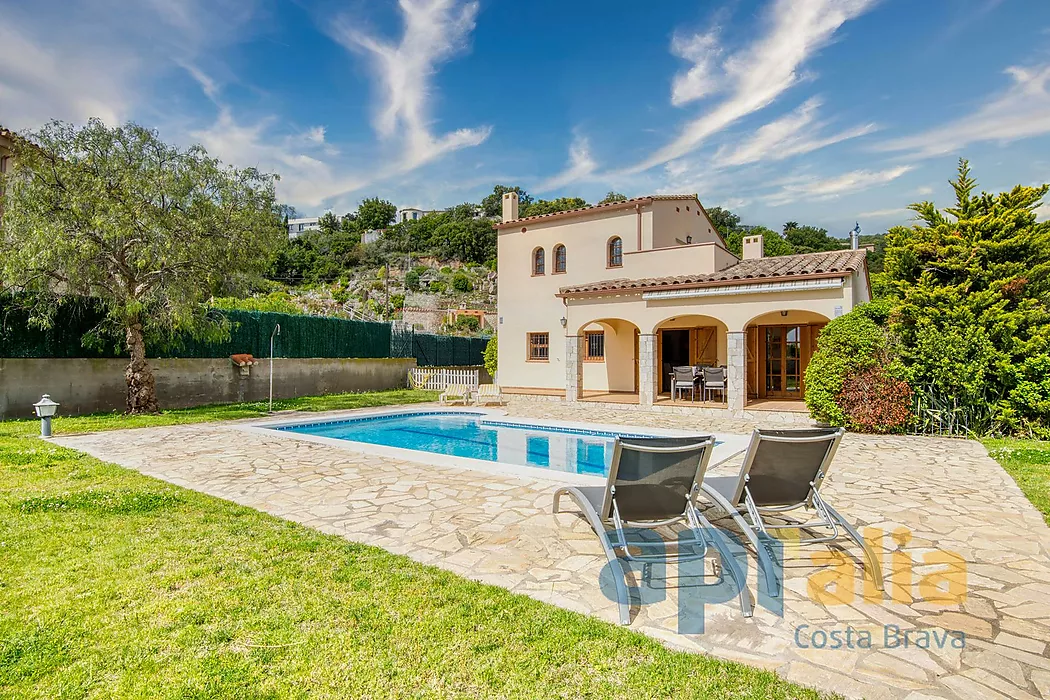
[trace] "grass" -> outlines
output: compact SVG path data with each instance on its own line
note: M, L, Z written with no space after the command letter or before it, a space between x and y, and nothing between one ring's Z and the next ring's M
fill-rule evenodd
M153 415L129 416L118 413L104 413L81 416L57 416L53 421L53 429L55 434L157 426L265 417L269 415L267 402L220 404L169 410ZM328 411L397 405L437 400L439 392L408 389L378 392L353 393L275 400L273 406L275 411L297 410L302 411Z
M359 545L222 500L185 490L36 438L36 421L0 423L0 698L234 698L244 700L287 698L410 697L597 697L816 698L818 694L751 667L671 650L638 633L450 574L368 546ZM261 405L241 405L173 411L150 417L101 416L59 419L56 430L67 432L261 416ZM282 408L328 409L427 400L429 395L393 392L282 402Z
M1015 480L1027 498L1043 515L1048 525L1050 525L1050 442L1043 441L1007 438L1003 439L987 439L983 441L991 456L996 459Z

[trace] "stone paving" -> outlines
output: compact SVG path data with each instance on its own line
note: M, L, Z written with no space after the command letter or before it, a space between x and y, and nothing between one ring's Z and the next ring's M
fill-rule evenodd
M786 545L784 617L757 606L754 618L743 619L735 602L706 606L704 634L678 634L677 596L672 586L663 602L633 607L633 628L677 648L703 652L775 670L787 679L853 698L1036 698L1050 695L1050 530L1013 482L978 443L947 439L846 435L824 490L830 501L868 535L886 533L876 544L888 581L885 595L866 597L855 547L845 542L836 560L827 545ZM605 561L594 535L569 502L561 515L552 515L552 482L375 457L290 436L246 433L235 423L215 423L59 437L56 442L182 486L201 491L558 605L615 622L616 606L599 592L596 580ZM552 402L514 401L506 409L514 416L736 433L750 432L753 422L635 411ZM938 551L958 554L955 577L965 569L965 598L937 602L933 582L953 565L938 563ZM855 641L852 648L814 648L834 631ZM750 558L749 587L755 593L754 564ZM957 648L958 633L965 633L965 648ZM870 648L863 643L863 632L870 633Z

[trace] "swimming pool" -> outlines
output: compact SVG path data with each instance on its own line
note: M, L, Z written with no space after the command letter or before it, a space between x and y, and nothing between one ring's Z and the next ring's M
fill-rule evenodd
M614 437L646 437L657 433L644 433L627 430L613 431L514 422L487 413L459 411L434 411L390 414L273 426L269 429L302 435L376 445L494 463L516 465L565 473L601 477L607 475Z

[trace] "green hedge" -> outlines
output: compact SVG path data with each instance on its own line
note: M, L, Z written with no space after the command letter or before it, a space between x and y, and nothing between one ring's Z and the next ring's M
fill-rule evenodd
M270 336L277 324L281 327L280 335L275 338L275 356L289 358L391 358L391 324L279 313L232 310L215 310L230 322L230 338L222 342L207 342L184 337L167 346L149 346L147 356L157 358L202 358L225 357L237 353L248 353L260 358L270 357ZM84 347L83 336L97 326L103 317L102 307L90 300L72 300L63 304L51 329L41 329L28 325L28 313L8 298L0 298L0 358L105 358L126 357L127 353L110 343L102 347ZM487 339L413 333L411 352L406 345L403 355L415 357L420 366L481 366Z

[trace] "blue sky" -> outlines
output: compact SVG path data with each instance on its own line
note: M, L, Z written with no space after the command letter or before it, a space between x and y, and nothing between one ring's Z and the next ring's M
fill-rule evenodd
M0 125L31 129L50 118L132 120L157 128L167 141L201 143L226 162L280 172L279 194L305 214L351 210L363 197L379 195L403 206L441 207L480 199L496 183L519 184L541 198L576 195L595 201L611 188L629 195L695 191L707 206L728 206L749 223L779 228L787 220L820 225L841 236L857 221L872 234L909 219L906 204L927 198L948 206L949 181L959 156L969 157L983 190L1050 181L1050 1L1030 0L740 0L643 3L611 0L510 2L446 0L320 2L273 0L83 0L79 2L0 0Z

